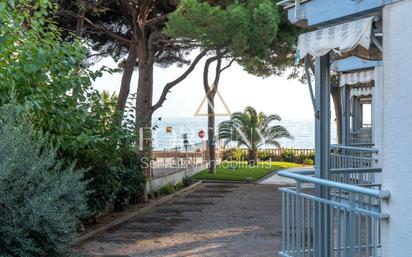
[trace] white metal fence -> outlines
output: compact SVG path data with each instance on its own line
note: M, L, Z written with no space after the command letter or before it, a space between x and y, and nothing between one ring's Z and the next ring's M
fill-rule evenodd
M370 128L364 128L366 129L361 129L355 132L350 132L350 136L349 140L351 145L356 146L369 145L373 144L372 129Z
M380 205L382 200L389 197L388 193L375 188L368 188L316 178L306 175L283 171L279 175L296 180L296 187L281 189L283 202L283 247L279 254L284 257L372 257L380 257L380 221L389 217L381 213ZM319 195L320 189L323 194Z
M374 158L374 156L378 151L377 149L361 147L356 147L337 145L331 146L330 159L330 166L331 170L330 179L336 182L340 182L348 184L366 185L375 184L376 180L375 174L382 171L378 167L378 159Z

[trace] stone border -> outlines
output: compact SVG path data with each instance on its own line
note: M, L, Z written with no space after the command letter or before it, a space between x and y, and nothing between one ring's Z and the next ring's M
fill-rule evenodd
M269 174L263 177L257 181L260 184L264 184L280 186L285 187L295 186L296 184L296 182L292 179L287 179L289 180L293 180L289 183L280 181L277 183L261 183L264 181L268 179L272 176L278 176L277 174L278 172L288 170L294 172L292 171L296 171L303 170L301 171L313 169L315 167L311 166L303 166L301 167L292 167L280 169Z
M111 228L127 221L137 216L146 214L155 208L164 203L172 199L173 197L183 195L188 193L203 182L199 181L183 189L172 194L166 196L152 203L151 203L144 207L118 219L108 224L102 226L79 237L74 240L73 245L75 245L96 235L102 232Z
M201 181L204 183L225 183L244 184L258 184L262 181L274 175L280 171L285 170L290 168L283 168L276 170L269 173L258 179L251 181L238 180L240 181L233 180L235 181L227 180L220 180L204 179L200 179L197 181Z
M280 171L290 169L288 168L282 168L277 170L276 170L269 173L257 180L255 182L258 184L263 181L276 174Z
M233 184L251 184L256 183L256 181L252 181L248 182L249 181L244 181L238 180L240 181L232 180L234 181L228 180L223 180L201 179L195 179L203 183L211 183L218 184L216 183Z
M148 181L147 186L147 192L150 192L155 191L159 189L163 186L170 183L174 185L181 182L185 176L191 177L207 168L207 164L203 164L190 168L171 173L161 177L155 178L150 181Z

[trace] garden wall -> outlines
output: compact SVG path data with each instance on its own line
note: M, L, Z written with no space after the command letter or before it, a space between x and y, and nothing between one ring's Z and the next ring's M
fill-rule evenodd
M175 185L181 182L182 182L183 178L192 176L206 169L207 169L208 165L207 163L205 164L197 165L197 166L189 168L187 168L184 170L179 171L160 177L152 179L147 185L147 192L150 192L158 190L162 187L170 183L171 184Z

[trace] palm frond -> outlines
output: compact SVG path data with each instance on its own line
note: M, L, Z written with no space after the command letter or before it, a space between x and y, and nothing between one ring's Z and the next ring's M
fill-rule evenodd
M276 139L283 138L292 138L292 137L285 127L279 125L271 126L270 124L274 121L280 121L281 117L275 114L267 115L262 112L258 113L253 107L247 106L243 112L237 112L233 113L230 120L224 121L220 124L218 130L220 139L225 139L224 144L226 145L233 141L233 142L237 142L238 146L244 146L250 149L255 149L265 144L276 145L274 146L280 147L280 143Z

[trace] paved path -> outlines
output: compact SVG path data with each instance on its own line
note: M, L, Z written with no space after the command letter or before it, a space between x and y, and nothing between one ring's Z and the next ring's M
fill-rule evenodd
M260 184L274 185L281 186L291 186L295 185L295 180L279 176L280 175L275 174L267 178L260 182ZM291 168L287 169L287 171L294 172L304 171L305 172L310 171L314 171L314 168L312 167L298 167L296 168Z
M77 247L85 256L104 257L130 257L153 256L172 257L195 256L237 256L257 257L276 256L281 244L281 195L278 191L276 186L270 185L236 184L211 184L199 185L196 190L183 197L177 197L171 202L162 206L143 217L133 219L101 234Z

